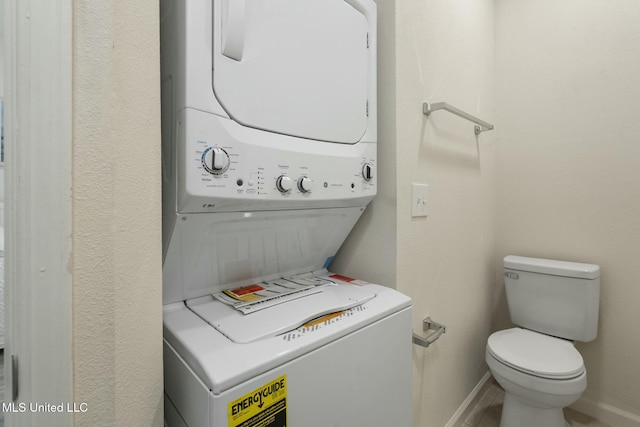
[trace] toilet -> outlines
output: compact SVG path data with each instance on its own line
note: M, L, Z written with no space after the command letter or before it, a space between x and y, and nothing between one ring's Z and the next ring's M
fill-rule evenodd
M505 391L500 427L568 427L561 409L577 401L587 386L587 376L582 357L574 346L574 341L588 342L596 339L599 308L600 280L600 269L597 265L508 255L504 260L504 276L510 319L517 327L495 332L487 340L485 358L492 374Z

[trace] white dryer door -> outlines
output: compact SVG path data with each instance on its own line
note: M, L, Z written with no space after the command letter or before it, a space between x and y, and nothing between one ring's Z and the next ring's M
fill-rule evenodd
M368 116L368 82L371 78L367 19L363 14L342 0L218 0L214 9L213 72L213 86L216 97L232 119L246 126L283 134L318 140L346 143L357 143L366 132Z

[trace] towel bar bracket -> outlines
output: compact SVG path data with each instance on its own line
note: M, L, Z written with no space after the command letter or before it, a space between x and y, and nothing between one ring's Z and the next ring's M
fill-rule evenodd
M433 321L429 316L423 320L423 332L430 331L435 331L425 337L419 336L414 332L412 335L412 342L417 345L425 347L429 347L435 341L440 338L440 336L446 332L446 326L442 324Z

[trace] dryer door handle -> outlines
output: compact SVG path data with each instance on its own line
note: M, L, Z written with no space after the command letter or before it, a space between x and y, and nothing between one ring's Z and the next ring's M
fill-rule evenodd
M245 16L246 0L223 0L222 5L222 54L237 61L242 60L245 39L246 23Z

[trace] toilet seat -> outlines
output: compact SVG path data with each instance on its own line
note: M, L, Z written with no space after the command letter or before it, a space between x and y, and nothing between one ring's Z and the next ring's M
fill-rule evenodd
M493 333L489 338L487 344L487 349L491 356L503 364L524 373L542 378L561 380L575 378L581 375L585 370L582 357L570 341L553 337L521 328L513 328Z

